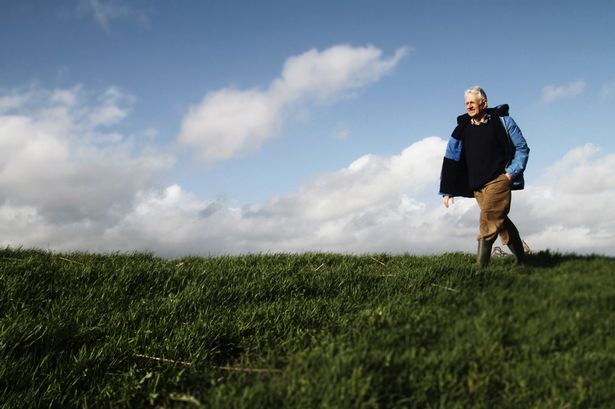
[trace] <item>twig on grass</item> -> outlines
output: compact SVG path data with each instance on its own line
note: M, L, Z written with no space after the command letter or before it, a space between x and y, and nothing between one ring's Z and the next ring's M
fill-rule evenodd
M385 266L387 265L383 262L377 259L372 256L370 256L370 260L371 259L375 261L384 266Z
M192 363L184 361L174 360L170 359L151 356L146 355L142 354L135 354L136 357L138 357L152 360L161 362L179 364L189 366L193 365L192 364Z
M325 266L325 263L323 263L320 265L315 269L314 268L313 272L319 271L318 270Z
M282 373L282 370L278 369L264 368L247 368L235 367L221 366L216 369L233 372L254 373Z
M448 291L455 292L455 293L459 293L461 291L456 289L444 286L443 286L433 283L432 286L433 286L444 289Z
M27 261L26 259L22 259L9 257L4 257L0 258L0 260L13 261Z
M215 367L215 369L232 372L255 373L280 373L283 371L279 369L261 368L248 368L236 367L224 366ZM179 364L192 367L193 363L189 362L169 359L141 354L135 354L136 357L167 363Z
M66 258L59 256L58 257L58 258L64 261L65 261L77 264L82 265L82 266L86 264L77 261Z

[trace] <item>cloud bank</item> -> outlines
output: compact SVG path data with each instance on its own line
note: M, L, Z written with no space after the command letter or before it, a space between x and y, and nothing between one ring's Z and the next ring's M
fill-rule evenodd
M0 111L0 234L5 245L10 243L38 246L52 246L63 242L62 246L82 248L84 244L95 246L100 235L108 225L113 224L132 208L136 191L154 186L161 172L171 169L173 158L142 146L139 141L125 137L108 129L128 114L134 98L124 94L118 88L109 88L95 96L89 95L79 87L50 91L37 89L11 91L13 102Z
M268 139L274 136L279 130L292 110L301 107L306 108L315 103L331 102L348 95L378 80L393 69L407 52L404 48L399 49L392 57L384 60L381 50L373 46L357 47L339 45L327 49L321 52L314 50L289 58L285 63L279 78L274 79L266 90L255 89L241 90L233 88L225 88L207 94L201 103L190 108L181 125L181 129L177 139L182 144L195 148L202 159L211 162L228 159L246 150L258 148Z
M202 200L174 185L164 190L141 197L138 204L113 231L117 238L126 237L164 254L236 254L248 252L289 252L322 251L353 253L375 252L429 254L453 251L475 251L478 216L477 206L472 199L459 199L452 208L444 209L439 201L431 200L437 189L441 160L446 142L438 137L429 137L414 143L397 155L386 157L366 155L335 172L318 176L294 192L243 208L233 208L220 203ZM557 251L615 255L615 217L608 204L615 200L615 154L602 154L594 146L588 145L572 151L553 166L540 182L513 194L513 218L522 232L524 239L533 250L549 249ZM162 219L164 223L151 223Z
M445 140L435 136L416 141L397 154L389 156L366 154L334 172L318 175L309 182L286 194L242 207L233 207L222 201L202 198L172 182L162 186L160 180L171 178L175 158L157 151L135 136L127 136L115 131L116 125L128 115L135 99L114 87L94 94L75 87L61 90L13 90L0 97L0 246L24 246L66 251L151 251L164 256L235 254L250 252L290 252L321 251L355 253L375 252L429 254L453 251L475 251L478 210L473 200L458 200L452 208L444 209L436 195ZM615 199L615 154L601 151L598 146L584 145L570 151L524 191L513 193L513 217L530 248L615 255L615 215L611 205ZM305 85L313 91L316 85Z

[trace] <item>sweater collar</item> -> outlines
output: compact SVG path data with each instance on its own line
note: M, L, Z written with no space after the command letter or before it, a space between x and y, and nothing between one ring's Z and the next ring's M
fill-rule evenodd
M476 125L484 124L488 123L491 118L491 114L487 113L478 121L473 118L470 119L471 124Z

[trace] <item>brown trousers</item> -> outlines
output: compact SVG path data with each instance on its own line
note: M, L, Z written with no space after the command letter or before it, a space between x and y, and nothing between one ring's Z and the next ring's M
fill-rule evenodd
M489 182L479 190L474 192L475 199L477 200L480 210L480 222L478 240L494 241L499 234L502 245L506 245L520 235L513 222L508 218L511 202L511 182L504 173L493 180Z

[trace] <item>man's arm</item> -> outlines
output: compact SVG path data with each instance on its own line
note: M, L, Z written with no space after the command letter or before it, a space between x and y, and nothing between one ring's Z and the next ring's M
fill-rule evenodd
M509 165L505 170L511 179L524 172L529 156L530 149L520 129L511 117L501 117L503 121L508 134L515 149L514 155Z

